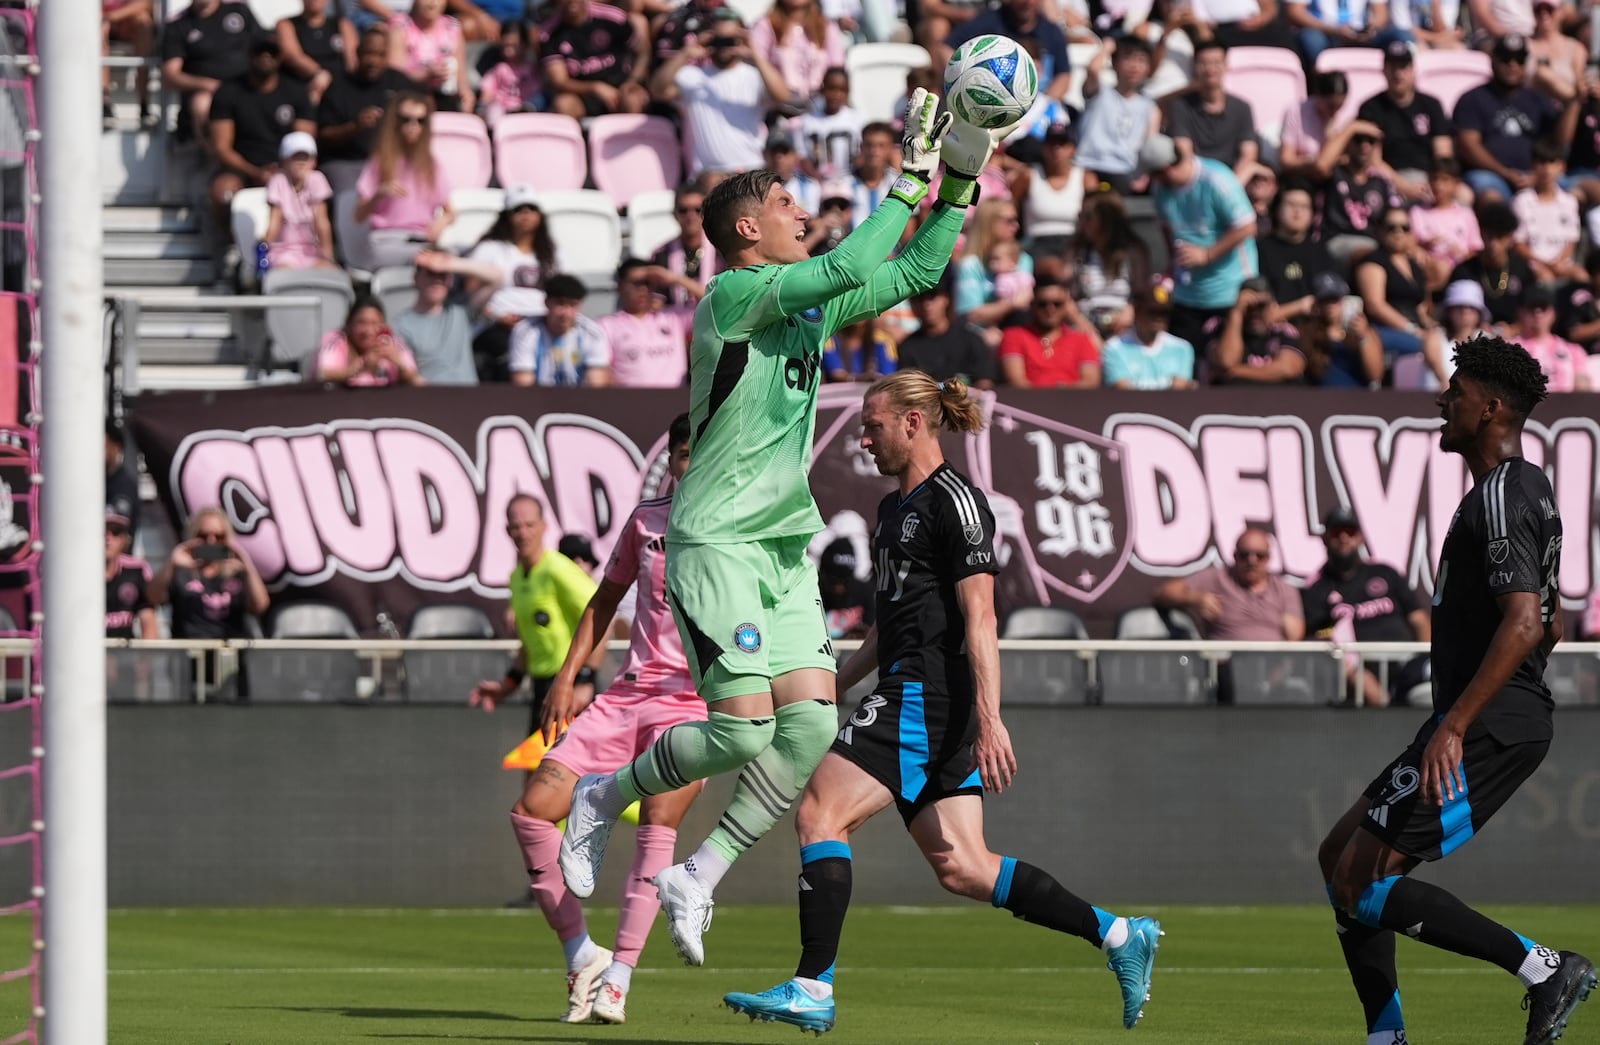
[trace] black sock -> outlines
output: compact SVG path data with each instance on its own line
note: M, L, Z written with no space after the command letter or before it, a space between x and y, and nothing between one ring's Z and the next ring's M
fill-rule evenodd
M852 888L852 866L849 845L830 841L803 846L801 850L802 867L799 879L798 903L802 951L795 977L833 983L836 959Z
M1358 998L1363 1008L1368 1035L1384 1030L1398 1030L1404 1027L1399 996L1395 956L1396 952L1395 935L1391 930L1364 926L1341 912L1335 912L1339 941Z
M1034 924L1079 937L1099 947L1103 938L1100 913L1088 903L1067 890L1049 874L1035 866L1004 856L991 903L996 907L1003 907L1019 918Z
M1363 893L1359 910L1362 923L1405 933L1427 944L1462 955L1491 962L1516 976L1531 945L1516 933L1470 908L1444 889L1432 884L1403 876L1395 876L1372 883Z

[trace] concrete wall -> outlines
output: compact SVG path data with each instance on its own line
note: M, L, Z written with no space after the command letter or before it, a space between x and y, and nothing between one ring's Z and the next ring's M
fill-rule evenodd
M146 706L110 709L111 902L116 905L494 905L519 894L525 883L505 814L520 788L520 775L499 770L500 757L523 737L525 707L489 716L459 708ZM1315 845L1336 816L1409 739L1423 714L1413 710L1359 712L1317 709L1143 709L1018 707L1006 715L1022 769L1014 789L986 803L992 846L1050 869L1078 893L1109 902L1319 902L1323 896L1314 862ZM1568 712L1558 721L1558 738L1546 763L1481 837L1427 874L1475 900L1595 901L1600 894L1590 870L1600 856L1600 713ZM943 900L891 810L857 836L855 895L860 902L921 904ZM723 902L790 902L797 862L792 830L786 822L744 860L718 895ZM681 848L698 841L722 809L729 785L718 780L692 813ZM0 904L25 894L28 878L22 849L0 850ZM614 904L631 849L631 831L619 829L597 901ZM26 787L8 782L0 792L0 835L24 826L29 815ZM25 750L26 737L0 735L0 762Z

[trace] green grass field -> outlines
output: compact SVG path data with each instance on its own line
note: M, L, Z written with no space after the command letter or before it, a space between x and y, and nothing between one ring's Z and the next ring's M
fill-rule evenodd
M752 1023L719 1006L725 990L761 990L792 974L796 934L794 911L783 907L720 908L708 940L709 967L690 970L677 965L660 923L632 988L626 1026L567 1026L554 1020L565 1004L560 954L537 912L481 910L125 910L110 919L110 1040L118 1045L268 1045L372 1042L397 1045L461 1042L789 1043L803 1036L796 1028ZM1155 908L1167 931L1144 1022L1125 1038L1115 983L1089 946L974 905L933 908L863 908L852 912L839 964L840 1023L828 1040L869 1043L1102 1043L1122 1041L1175 1045L1332 1045L1364 1042L1361 1019L1325 908ZM1508 1045L1522 1041L1521 988L1502 972L1401 940L1400 965L1410 1036L1419 1045ZM1597 953L1600 942L1600 907L1515 907L1490 912L1540 942ZM0 1040L20 1027L26 999L20 984L0 985ZM22 922L0 922L0 969L26 956ZM1564 1042L1600 1042L1600 1003L1577 1015ZM615 910L600 910L590 928L603 943L614 929Z

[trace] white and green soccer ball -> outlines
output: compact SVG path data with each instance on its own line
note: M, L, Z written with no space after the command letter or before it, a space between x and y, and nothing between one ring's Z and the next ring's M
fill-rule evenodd
M987 129L1004 127L1018 122L1032 106L1039 89L1038 70L1032 58L1017 42L1005 36L989 34L976 37L957 48L947 64L944 77L945 100L950 111L965 122Z

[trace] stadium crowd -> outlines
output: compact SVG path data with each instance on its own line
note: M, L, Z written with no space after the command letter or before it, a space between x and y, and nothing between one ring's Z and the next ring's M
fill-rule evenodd
M771 167L812 217L806 244L814 255L830 250L882 200L897 171L899 128L853 109L847 48L894 35L923 44L931 64L907 70L904 90L938 85L952 48L984 31L1014 36L1040 64L1042 94L982 176L982 193L944 282L881 316L839 332L822 362L828 381L869 381L905 366L980 386L1181 389L1224 384L1436 389L1451 370L1449 343L1490 331L1518 340L1539 360L1556 392L1600 389L1600 86L1581 10L1545 0L1377 3L1157 0L1153 7L1067 0L911 1L887 16L880 0L782 0L752 24L716 0L524 3L520 0L306 0L302 14L262 27L242 0L195 0L157 34L150 0L106 0L105 39L162 55L162 84L182 95L178 132L201 144L221 230L241 189L263 188L269 208L260 258L229 256L229 274L248 286L270 271L346 270L357 295L341 328L298 350L307 379L353 386L498 383L672 388L685 384L692 309L721 265L700 224L705 193L731 171ZM670 122L686 158L665 242L632 244L612 273L575 270L535 187L500 184L502 208L474 244L446 244L459 197L431 137L440 112L477 114L488 135L511 113L557 113L582 133L597 116L644 113ZM1201 635L1280 639L1344 634L1353 622L1329 611L1343 584L1370 581L1354 518L1328 518L1331 571L1299 592L1266 573L1265 532L1245 531L1231 565L1162 586L1152 601L1192 616ZM137 512L112 496L107 519L108 591L139 593L117 609L117 634L151 633L155 605L191 592L230 635L267 604L246 554L205 513L159 573L127 556ZM1309 91L1278 128L1260 128L1242 92L1262 55L1296 56ZM1487 78L1441 101L1418 72L1424 53L1486 53ZM840 549L829 550L830 616L848 636L869 611ZM1400 584L1387 612L1355 624L1357 637L1426 638L1413 595ZM371 279L375 270L408 267L399 307ZM1068 44L1094 48L1074 107ZM1352 670L1347 682L1372 705L1398 698ZM1378 93L1358 97L1347 69L1382 75ZM587 314L597 286L615 287L615 311ZM1580 631L1600 636L1600 592ZM339 193L353 201L354 223L334 220ZM141 78L141 120L156 122Z
M1448 339L1490 329L1519 339L1543 364L1556 391L1595 388L1600 254L1583 246L1600 226L1600 81L1587 64L1587 20L1552 0L1390 4L1159 2L1152 9L1044 0L1002 0L997 5L908 2L898 31L926 45L930 66L908 70L906 87L938 84L951 47L983 31L1016 37L1041 66L1041 96L993 162L945 286L835 338L825 366L831 380L868 380L906 364L987 386L1182 388L1225 383L1432 388L1449 373ZM221 229L240 188L265 187L271 208L265 259L228 257L246 280L270 268L331 267L358 255L357 288L370 269L413 264L426 312L385 317L361 299L343 330L300 350L306 375L364 385L484 380L658 388L683 383L688 312L720 263L699 229L702 194L731 170L776 168L811 215L811 251L826 252L875 207L893 179L898 129L853 109L845 50L885 19L846 0L783 0L752 24L709 0L476 4L460 0L307 0L303 14L263 28L242 0L196 0L162 32L163 82L184 98L179 130L204 144ZM572 272L530 185L505 184L505 209L478 245L453 253L437 245L454 220L449 163L436 162L430 132L435 112L479 113L489 133L509 113L542 111L584 122L609 113L645 113L670 120L683 145L688 178L675 192L678 235L612 274ZM1276 128L1258 128L1241 91L1263 47L1298 49L1310 95ZM1424 51L1487 50L1488 79L1443 104L1417 75ZM107 3L107 35L142 45L144 2ZM1069 105L1069 43L1096 42L1077 109ZM353 192L360 245L337 243L332 200ZM597 276L617 282L617 311L592 318L580 309ZM1358 99L1344 70L1382 66L1383 91ZM1177 88L1156 93L1157 70L1176 68ZM1153 211L1163 235L1139 226Z

